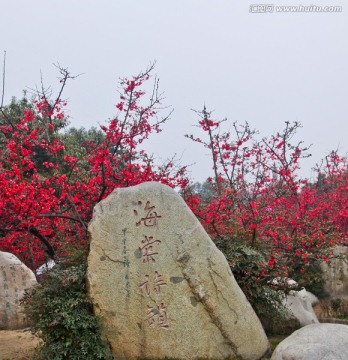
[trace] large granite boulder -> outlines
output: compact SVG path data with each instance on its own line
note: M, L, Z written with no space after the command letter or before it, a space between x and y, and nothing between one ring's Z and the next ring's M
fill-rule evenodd
M313 325L308 325L296 331L278 345L273 354L271 360L348 360L348 325L332 324L311 324Z
M348 247L342 246L338 246L333 249L333 257L329 264L323 261L321 265L323 272L323 278L325 282L324 289L332 300L338 298L348 300Z
M14 255L6 252L0 252L0 329L12 330L17 329L24 328L29 325L25 316L22 312L22 307L20 304L20 300L26 290L37 283L34 273L26 266Z
M156 183L144 183L137 186L124 189L118 189L97 205L89 229L91 236L91 248L88 260L88 274L89 292L93 300L96 312L100 317L104 336L111 345L113 353L117 359L155 358L162 359L167 358L190 359L207 358L222 359L226 358L259 359L270 347L260 322L234 278L224 256L216 247L180 196L170 187Z

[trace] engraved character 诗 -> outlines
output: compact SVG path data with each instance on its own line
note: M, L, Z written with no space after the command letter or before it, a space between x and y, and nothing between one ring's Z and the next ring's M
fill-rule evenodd
M154 288L155 292L157 295L160 294L161 290L161 286L167 286L167 283L164 282L162 275L161 275L156 271L155 270L154 283Z
M145 281L139 285L139 288L143 289L146 295L149 296L150 296L152 288L154 290L156 295L159 295L161 292L161 286L167 286L167 284L168 283L164 282L162 275L159 274L156 270L153 279L153 288L150 284L149 277L149 275L145 275Z
M150 294L149 278L149 275L145 275L146 281L139 285L139 287L143 289L148 297Z

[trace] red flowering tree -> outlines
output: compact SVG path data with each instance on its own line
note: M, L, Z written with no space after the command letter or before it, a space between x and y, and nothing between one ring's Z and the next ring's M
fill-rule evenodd
M158 89L158 81L155 81L151 96L147 99L142 85L150 79L153 65L147 70L129 79L125 78L120 80L120 99L116 106L118 113L109 123L80 140L78 151L72 141L87 132L71 130L66 133L61 132L66 125L66 118L63 110L67 104L62 99L63 90L69 80L73 78L67 69L60 68L60 82L61 86L58 96L52 100L44 89L39 91L33 104L23 99L21 106L1 106L0 125L1 140L0 153L0 246L1 250L14 253L33 269L49 258L55 259L68 249L67 245L84 246L87 239L87 225L91 218L94 205L105 197L116 188L135 185L145 181L159 181L174 187L184 187L187 183L185 176L185 167L178 167L173 160L159 166L138 146L151 135L161 131L161 126L170 116L160 117L162 99ZM24 110L18 117L18 110Z
M314 184L299 178L298 173L301 158L310 156L307 149L301 141L294 144L293 138L300 126L300 123L286 123L283 130L268 138L257 140L256 133L247 123L241 126L234 122L232 131L225 132L221 129L223 121L212 120L209 112L205 108L199 113L198 127L203 133L202 137L186 135L192 140L204 146L211 154L213 177L207 180L211 183L212 193L208 199L193 191L188 187L184 195L186 200L207 230L223 250L233 244L242 244L268 256L259 264L255 277L266 281L277 276L286 277L290 275L296 277L304 272L309 265L319 259L329 260L329 248L336 244L347 244L347 206L347 183L347 159L334 153L327 157L325 165L318 168L318 182Z

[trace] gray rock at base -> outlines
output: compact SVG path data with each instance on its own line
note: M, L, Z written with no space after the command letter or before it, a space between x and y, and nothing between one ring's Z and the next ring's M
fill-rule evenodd
M331 299L339 298L348 300L348 247L342 246L338 246L333 249L333 257L329 264L322 262L321 267L323 271L323 278L325 282L324 289L327 293Z
M296 331L278 345L273 354L271 360L348 360L348 325L332 324L312 324L304 327Z
M237 357L251 360L258 359L269 350L269 343L260 322L234 278L223 254L218 250L196 218L179 195L169 187L156 183L144 183L134 187L116 190L96 206L89 229L91 236L91 248L88 260L88 273L89 293L93 300L96 313L100 316L103 334L110 344L114 355L117 359L154 358L171 358L186 359L209 358L220 359Z
M306 291L307 293L308 300L309 300L312 306L313 307L319 304L320 302L317 296L312 293L308 291Z
M305 326L311 324L319 323L319 322L315 313L312 306L312 301L316 301L314 299L315 296L313 294L309 294L305 289L298 291L293 290L289 292L291 293L285 297L283 301L283 304L290 314L290 317L294 317L298 321L301 326Z
M45 274L45 273L53 268L56 264L54 260L50 259L45 263L35 270L35 273L37 276Z
M29 288L37 283L34 273L13 254L5 252L0 252L0 329L12 330L28 327L28 322L25 316L22 312L22 308L20 304L20 300L24 294L25 290Z

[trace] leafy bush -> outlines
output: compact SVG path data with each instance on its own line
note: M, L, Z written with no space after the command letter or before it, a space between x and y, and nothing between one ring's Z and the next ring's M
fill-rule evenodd
M258 250L252 248L232 239L220 239L216 243L220 250L224 252L235 278L238 284L241 288L257 314L265 330L269 334L287 334L293 331L294 328L298 328L300 325L289 320L287 311L282 304L282 300L285 295L286 288L278 289L273 285L269 276L262 275L263 270L262 265L265 261L265 256Z
M323 278L323 271L320 265L319 261L313 261L306 264L302 261L298 261L298 264L294 265L289 271L289 276L293 279L298 283L300 288L304 287L308 291L312 293L317 296L320 300L328 298L329 294L325 290L324 286L325 282ZM302 275L300 272L300 268L305 268L306 270Z
M23 300L25 310L32 323L32 331L44 341L35 354L37 359L62 360L80 360L113 359L107 345L101 340L97 319L93 313L93 307L88 295L85 281L86 267L86 255L75 256L65 259L41 277L39 285L28 291Z

